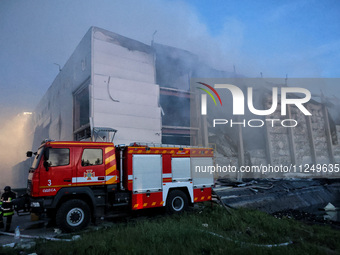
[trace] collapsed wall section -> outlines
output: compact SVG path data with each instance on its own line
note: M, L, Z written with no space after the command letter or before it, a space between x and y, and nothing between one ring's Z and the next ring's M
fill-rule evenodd
M304 164L308 164L313 162L313 151L311 147L311 143L312 141L309 135L308 129L310 124L307 122L311 122L311 117L305 116L300 110L295 107L290 107L291 118L297 121L298 123L296 127L292 128L291 133L292 131L292 141L294 144L294 149L295 155L293 160L297 165ZM312 108L317 106L313 104L310 104L306 107Z
M314 177L323 178L331 178L336 177L336 172L328 171L320 171L318 168L324 164L330 168L334 167L340 163L340 128L333 120L324 102L319 102L312 99L304 105L311 114L311 116L304 115L299 108L294 105L286 105L286 115L282 115L281 110L281 104L279 101L275 112L265 118L263 127L265 131L264 135L265 143L257 148L253 148L249 145L259 144L255 139L260 133L250 132L248 127L242 128L243 138L242 142L245 149L243 166L285 166L292 167L292 172L269 172L264 175L260 172L242 172L241 178L285 178L289 177L298 178L310 178ZM226 151L226 147L233 148L227 141L233 138L236 145L237 139L235 135L231 136L226 134L223 137L220 130L209 136L209 143L216 144L216 163L220 166L226 166L231 165L240 168L236 161L239 157L237 145L233 151ZM265 90L262 91L263 109L269 109L272 105L272 96ZM215 173L215 177L222 178L239 178L236 172ZM296 127L293 122L289 119L296 121ZM210 129L211 132L217 129ZM285 125L281 124L283 120ZM246 137L247 133L251 134ZM295 127L287 127L291 125Z
M340 162L340 125L337 125L335 130L337 138L335 143L333 147L334 149L334 158L335 162Z

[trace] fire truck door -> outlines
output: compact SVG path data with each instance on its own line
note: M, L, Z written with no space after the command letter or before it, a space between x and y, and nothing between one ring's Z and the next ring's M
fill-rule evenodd
M69 148L46 148L44 155L44 166L42 170L41 168L40 175L40 192L44 195L48 195L48 193L53 193L57 192L60 188L72 185L73 168L71 162L71 156ZM48 153L45 152L48 151Z
M83 184L92 185L105 184L105 167L103 159L103 149L99 148L83 148L81 159L77 166L77 177L72 180L78 184L76 185L85 185Z

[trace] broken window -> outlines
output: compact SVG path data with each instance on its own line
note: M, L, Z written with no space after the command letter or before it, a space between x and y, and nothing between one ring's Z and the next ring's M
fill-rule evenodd
M90 112L89 103L89 86L88 85L84 86L83 86L74 93L74 139L77 140L82 140L90 137L91 136L89 120L89 110Z
M180 134L172 134L167 131L167 133L162 135L162 143L165 144L182 145L190 145L190 141L191 137L190 135Z
M190 143L190 93L185 91L180 91L175 89L161 88L160 97L160 103L162 110L162 143L171 144L189 145Z
M160 103L163 111L162 122L163 126L171 126L190 127L190 98L188 93L183 95L182 97L179 93L179 96L160 95Z

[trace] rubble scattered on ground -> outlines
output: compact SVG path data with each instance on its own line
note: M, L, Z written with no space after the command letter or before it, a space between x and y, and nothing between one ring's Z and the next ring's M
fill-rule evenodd
M318 215L298 210L289 209L280 211L271 214L276 218L282 219L283 218L289 218L301 221L308 224L314 224L329 225L340 229L340 222L333 221L325 219L324 219L322 215Z

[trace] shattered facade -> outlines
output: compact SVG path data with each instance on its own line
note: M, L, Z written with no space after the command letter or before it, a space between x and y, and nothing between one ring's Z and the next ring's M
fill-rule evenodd
M340 162L339 128L338 117L330 116L325 103L312 100L305 105L313 116L304 116L297 108L289 107L288 111L290 118L297 120L299 124L295 128L273 127L268 126L255 130L244 128L240 139L240 130L232 129L227 131L211 128L211 119L201 118L199 101L190 89L190 79L206 77L223 78L234 78L243 77L232 73L216 70L201 62L197 56L184 50L155 43L148 45L93 26L86 34L50 87L38 105L35 112L35 129L33 149L35 150L43 139L48 138L58 140L85 140L101 138L110 140L113 134L96 132L97 128L109 128L117 130L114 140L115 144L128 144L133 142L190 145L209 145L215 149L216 163L220 165L257 165L266 164L277 165L325 163ZM263 87L257 85L257 104L268 110L271 104L270 91L273 86L286 86L282 84L268 84ZM275 112L268 118L277 119L283 118L279 112ZM216 177L236 177L236 174L217 174ZM241 177L262 177L246 174ZM231 102L231 98L225 98L223 102ZM276 173L274 177L279 177Z
M104 139L112 138L112 133L105 133L102 128L109 128L117 130L114 139L115 144L128 144L133 142L189 145L192 137L198 137L198 127L193 127L190 122L190 100L192 96L189 89L191 77L210 74L217 75L224 78L228 73L215 70L200 62L197 56L187 51L172 47L154 43L147 45L140 42L97 27L92 27L83 38L38 105L34 114L36 124L33 148L37 148L42 140L47 138L57 140L97 140L98 137ZM203 144L197 140L196 144ZM198 111L193 114L199 115Z
M229 132L223 136L214 134L214 129L210 127L209 143L213 144L216 148L216 162L220 165L234 165L239 167L239 165L252 166L268 165L277 166L305 166L309 165L311 167L316 165L340 163L340 123L336 123L337 116L331 116L325 103L312 100L304 104L307 109L312 115L306 116L294 105L287 105L287 116L282 116L280 112L281 106L279 102L276 111L264 119L278 120L276 123L285 119L291 119L296 120L298 124L294 128L284 127L280 125L271 126L272 121L264 121L265 125L264 128L250 129L242 128L244 151L244 161L240 163L240 156L238 150L237 137ZM264 176L260 173L243 173L241 178L264 178L301 177L305 178L312 177L336 177L339 173L308 170L300 174L298 167L296 172L286 173L281 172L268 174ZM265 89L260 89L262 95L263 109L269 109L272 104L272 98L270 93ZM236 173L218 173L215 178L239 178Z
M48 138L58 140L85 140L98 135L94 133L94 128L110 128L118 130L115 139L115 143L146 142L161 143L161 109L159 105L159 86L156 82L155 61L153 51L150 46L99 28L93 27L86 34L49 89L37 107L35 112L36 128L34 144L35 149L42 139ZM109 140L110 133L105 134L99 134L101 138Z

